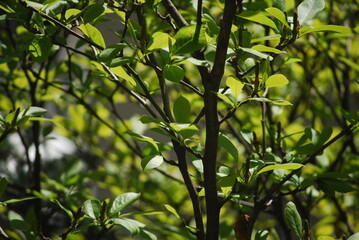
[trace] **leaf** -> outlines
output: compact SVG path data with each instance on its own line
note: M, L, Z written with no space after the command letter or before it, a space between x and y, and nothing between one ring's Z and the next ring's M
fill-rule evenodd
M159 148L157 144L152 138L138 134L133 132L127 131L126 133L131 136L140 141L146 142L150 144L159 152Z
M320 236L319 235L318 240L336 240L334 238L327 236Z
M254 55L264 59L268 59L269 57L269 60L273 60L273 57L267 54L262 53L254 49L248 48L240 48L245 52L247 52Z
M46 113L48 111L44 108L35 106L30 106L32 107L29 107L25 114L25 116L40 116ZM21 116L21 113L20 114Z
M83 33L91 39L91 41L97 44L103 48L106 48L105 42L101 33L99 30L90 24L88 23L84 24L82 24L79 26L78 27Z
M232 107L236 106L235 105L232 99L226 95L221 93L217 93L218 98L219 98L224 101L224 102L228 104Z
M189 53L192 53L205 47L207 44L206 36L205 31L205 26L203 26L198 30L200 31L196 31L196 25L191 25L183 27L176 33L175 38L176 42L175 43L172 47L171 52L172 55L181 55Z
M232 142L229 137L228 137L222 133L220 133L219 136L219 145L225 149L228 153L232 155L235 161L237 161L239 159L239 155L238 150L234 144Z
M285 12L286 10L286 0L273 0L273 7L277 8L282 11Z
M300 25L304 25L305 24L309 21L313 19L317 13L323 10L325 6L325 4L324 0L304 0L298 7L297 12L298 10L298 20Z
M292 105L291 103L285 100L280 99L276 99L260 98L248 98L247 100L257 101L262 102L266 102L278 105Z
M132 57L118 57L116 58L115 58L107 62L106 65L110 67L111 68L115 67L120 66L131 63L132 62L136 59Z
M273 16L277 19L284 25L288 28L291 29L288 23L285 15L282 11L286 11L284 10L281 11L280 9L273 7L271 7L264 10Z
M66 208L56 199L55 199L51 202L53 202L57 205L63 210L64 210L71 220L72 222L74 219L73 214L70 210Z
M44 61L49 57L51 50L52 46L52 42L50 38L48 36L40 34L35 34L34 37L29 46L29 51L35 61L39 62L43 62Z
M126 47L127 47L127 44L123 43L117 43L119 44L112 45L108 47L101 52L98 57L98 60L105 63L110 61L116 57L116 55Z
M6 178L5 177L1 177L0 180L0 196L5 192L7 185L8 182Z
M357 189L353 187L345 181L333 178L318 178L317 181L318 185L321 190L327 194L332 196L335 192L346 193L351 192L357 190Z
M301 216L300 216L294 203L292 202L288 202L284 210L284 216L287 223L291 230L300 238L301 238L302 230L302 223Z
M304 166L304 165L296 163L285 163L287 164L283 164L271 165L267 166L261 169L257 174L258 175L265 172L271 171L276 169L289 170L295 170L300 168Z
M110 70L119 77L125 80L133 86L137 85L136 84L135 80L122 68L124 67L118 66L116 67L111 67Z
M273 53L277 54L282 53L284 52L280 50L275 48L262 45L258 44L259 45L254 45L251 49L261 52L266 52Z
M160 166L163 162L163 157L160 155L156 155L154 156L146 156L142 159L141 164L143 170L148 170L156 168Z
M316 27L309 27L311 26L301 28L300 31L300 36L302 36L309 33L316 32L329 32L347 34L352 34L356 33L355 30L351 29L352 28L342 26L334 25L322 25L324 26Z
M354 233L356 234L351 235L347 240L359 240L359 233Z
M284 75L280 74L274 74L276 75L271 75L267 80L265 84L267 88L268 87L279 87L287 85L289 81L288 80Z
M116 197L112 203L112 205L110 211L109 210L110 217L114 217L118 215L122 210L131 205L139 199L141 194L140 193L128 192L126 193L124 193Z
M90 218L94 220L99 220L101 208L101 204L99 200L87 200L83 205L83 209L85 213L86 217Z
M199 129L198 128L196 125L192 124L184 124L170 123L170 127L176 132L181 135L181 136L183 139L187 139L191 137L197 133Z
M170 205L166 204L164 204L165 208L175 216L180 219L181 219L180 215L178 213L175 208Z
M145 53L150 53L160 49L165 49L169 48L169 41L173 44L176 40L169 35L169 34L162 32L155 32L151 37L146 50Z
M244 86L244 84L238 79L233 76L229 76L226 80L226 84L231 90L235 98L237 99L241 92Z
M173 105L173 112L177 123L188 123L190 119L191 105L189 101L184 97L181 94L175 101Z
M163 70L163 76L168 80L172 82L180 82L184 77L184 71L181 67L174 65L166 65Z
M192 163L195 168L196 168L199 173L203 173L204 172L203 165L203 161L201 160L193 160Z
M145 227L145 224L135 220L127 218L112 218L108 220L113 223L112 224L116 225L120 225L127 229L132 235L136 235L140 234L141 228Z
M74 20L80 15L82 11L78 9L71 8L67 10L66 10L65 14L65 18L67 22L70 22Z
M239 17L244 19L258 23L263 25L268 26L276 30L278 30L275 24L271 19L267 17L262 13L260 13L252 11L246 11L240 14L239 13Z
M104 4L96 3L91 5L90 5L84 9L84 14L83 19L85 24L92 22L94 22L98 17L102 15L105 10Z

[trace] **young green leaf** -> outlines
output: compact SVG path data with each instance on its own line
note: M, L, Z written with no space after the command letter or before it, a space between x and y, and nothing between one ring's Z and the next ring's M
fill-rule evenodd
M146 50L146 53L150 53L160 49L165 49L169 48L169 41L171 41L173 45L173 42L174 44L176 40L169 35L168 33L160 32L155 32L151 37L148 46Z
M295 205L293 202L288 202L284 210L284 216L287 223L291 230L300 238L301 238L302 232L302 222L300 214L299 214Z
M88 23L78 26L78 27L85 35L89 37L92 41L93 42L97 44L103 48L106 48L105 42L103 37L100 31L95 27Z
M238 79L233 76L229 76L226 80L226 84L231 90L235 98L237 99L241 92L244 86L244 84Z
M288 28L290 29L290 27L287 21L285 14L279 9L274 7L271 7L264 10L273 16L277 19L284 25Z
M154 156L146 156L142 159L141 164L143 170L148 170L156 168L160 166L163 162L163 157L160 155L156 155Z
M267 80L265 84L266 87L279 87L287 85L289 81L288 80L284 75L280 74L274 74L276 75L271 75Z
M325 5L325 1L323 0L304 0L298 7L297 12L298 10L298 20L300 25L304 25L305 24L309 21L313 19L316 14L324 9Z
M313 27L309 26L301 28L300 31L300 36L302 36L309 33L316 32L329 32L347 34L352 34L356 33L355 30L348 27L341 26L335 25L323 25L319 27Z
M110 217L117 217L118 214L124 209L128 206L131 205L139 199L141 194L140 193L128 192L126 193L124 193L116 197L113 202L111 208L109 212Z
M265 167L260 170L257 174L258 175L265 172L271 171L276 169L289 170L295 170L300 168L304 166L302 164L294 163L285 163L287 164L270 165Z
M163 70L163 74L166 79L172 82L180 82L184 77L184 71L181 67L174 65L166 65Z
M275 48L266 46L265 45L257 44L259 45L254 45L251 49L261 52L266 52L278 54L284 52L280 50Z
M278 30L277 27L273 21L262 13L260 13L252 11L245 11L239 15L239 17L244 19L258 23L263 25L268 26L276 30Z
M189 101L184 97L181 94L175 101L173 105L173 112L177 123L188 123L190 119L191 105Z
M87 200L83 205L83 209L85 213L85 216L94 220L99 220L101 209L101 204L99 200Z
M166 204L164 204L165 208L175 216L180 219L181 219L180 215L178 213L175 208L170 205Z

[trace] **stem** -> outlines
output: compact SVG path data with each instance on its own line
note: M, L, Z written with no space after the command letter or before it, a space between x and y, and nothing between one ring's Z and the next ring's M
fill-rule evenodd
M205 115L206 123L206 137L203 163L204 167L204 179L205 195L207 215L207 229L206 234L207 240L218 240L219 232L219 220L220 206L217 191L216 169L217 165L217 153L219 130L219 125L217 105L217 92L224 72L225 62L227 54L228 44L231 31L231 28L236 9L236 3L232 0L226 0L221 27L218 39L214 65L211 74L209 78L201 78L205 89L204 96Z

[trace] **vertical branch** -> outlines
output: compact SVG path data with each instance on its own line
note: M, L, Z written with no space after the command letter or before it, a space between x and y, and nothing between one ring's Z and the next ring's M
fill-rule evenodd
M205 91L204 94L205 118L206 122L206 137L203 163L204 167L204 181L207 216L207 227L206 236L208 240L212 239L217 240L219 233L219 219L220 205L218 200L216 174L218 138L219 132L219 125L217 105L217 93L224 71L231 28L236 10L236 2L232 0L226 0L220 32L218 38L216 54L213 68L209 80L208 78L202 79Z

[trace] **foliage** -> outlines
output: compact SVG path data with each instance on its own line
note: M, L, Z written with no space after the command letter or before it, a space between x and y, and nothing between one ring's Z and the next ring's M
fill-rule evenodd
M358 214L358 147L359 42L358 1L230 0L195 1L159 0L2 0L0 4L0 167L0 235L6 239L228 239L357 239L359 226L355 219Z

